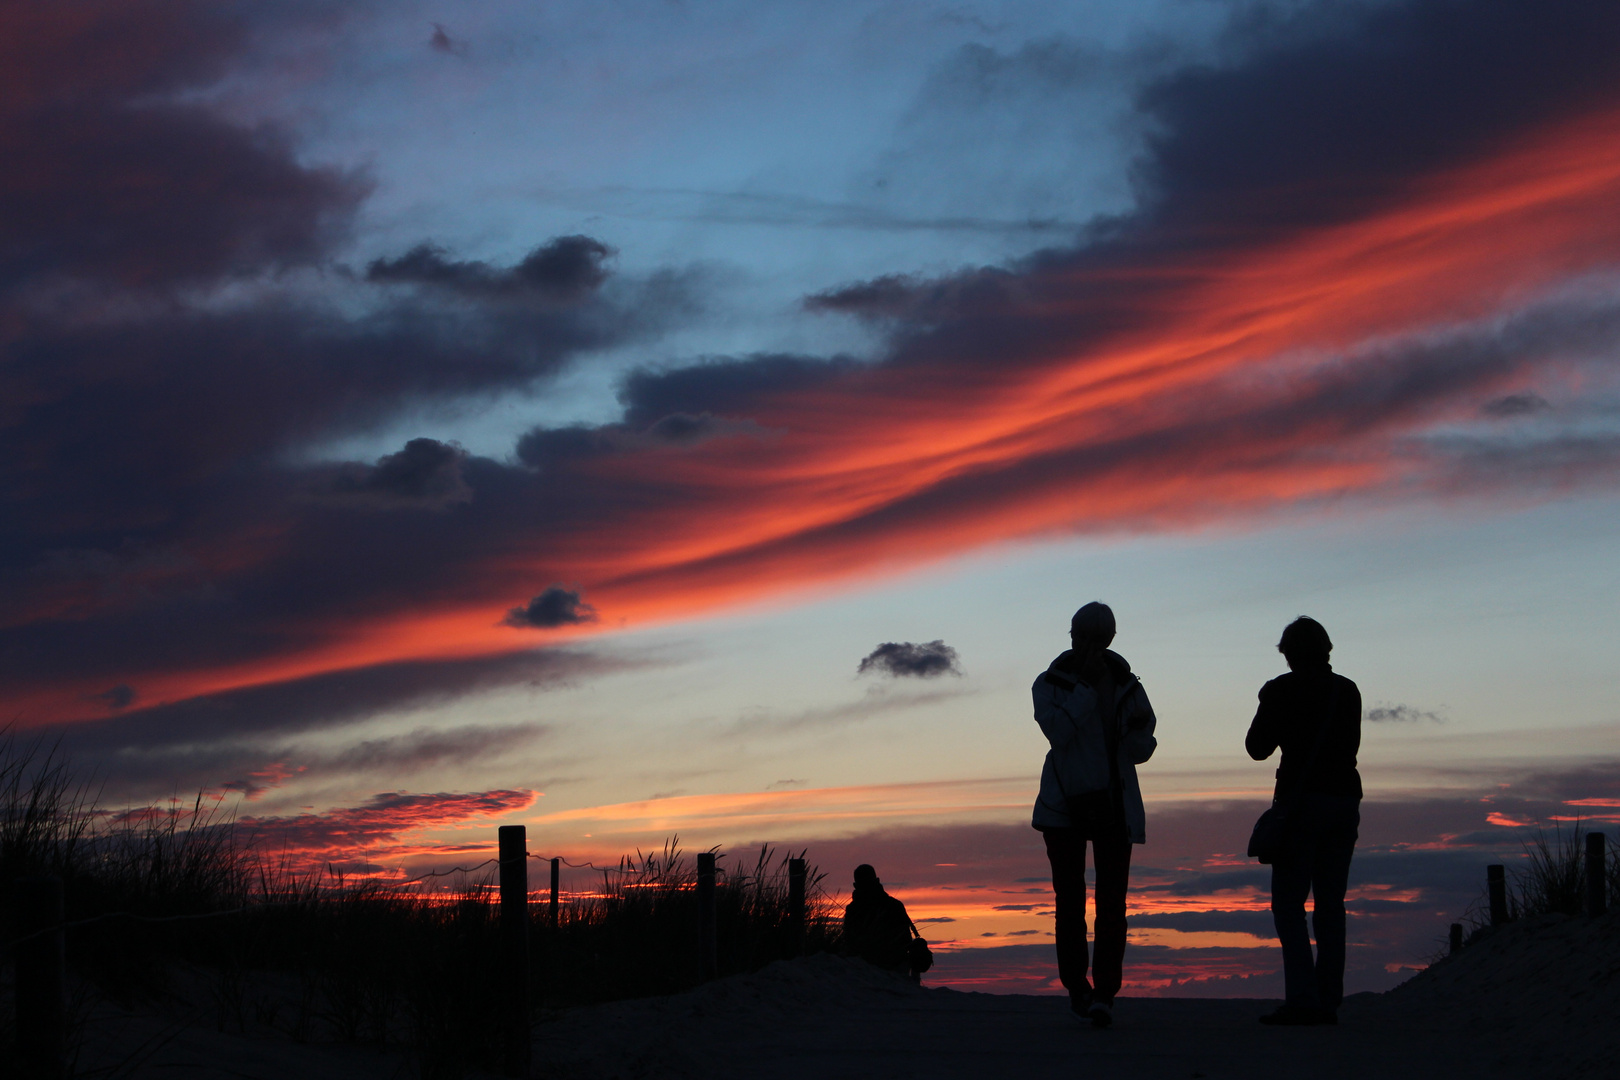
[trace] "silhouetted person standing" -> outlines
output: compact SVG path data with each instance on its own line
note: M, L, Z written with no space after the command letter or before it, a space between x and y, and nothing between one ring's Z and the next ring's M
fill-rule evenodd
M1107 648L1115 636L1115 618L1109 606L1094 601L1080 608L1071 621L1071 648L1058 656L1032 686L1034 717L1050 744L1031 823L1042 832L1051 868L1056 902L1056 941L1060 978L1070 997L1070 1010L1101 1028L1111 1024L1114 999L1122 986L1122 965L1126 939L1126 896L1132 843L1145 843L1145 813L1134 766L1149 760L1155 749L1155 717L1143 687L1124 659ZM1089 840L1096 861L1095 950L1090 960L1091 982L1087 977L1085 856Z
M1271 886L1274 924L1283 952L1286 992L1284 1005L1261 1019L1262 1023L1290 1025L1333 1024L1343 997L1346 939L1345 897L1349 868L1358 834L1362 786L1356 764L1360 736L1361 698L1355 682L1333 672L1328 660L1333 645L1323 625L1303 615L1285 628L1278 646L1291 670L1265 684L1259 692L1259 707L1246 737L1246 750L1256 760L1266 760L1280 745L1283 754L1276 776L1275 799L1293 801L1283 851L1273 860ZM1306 894L1312 894L1316 953L1314 960L1304 912Z
M878 967L912 975L910 952L912 924L903 902L887 893L871 864L862 864L854 870L852 899L845 909L843 926L845 954L859 956Z

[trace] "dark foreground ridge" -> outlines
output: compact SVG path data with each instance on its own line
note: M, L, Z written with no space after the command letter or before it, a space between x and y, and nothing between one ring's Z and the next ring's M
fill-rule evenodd
M1138 1080L1214 1080L1307 1074L1320 1080L1475 1078L1612 1078L1620 1047L1620 910L1599 919L1545 916L1502 927L1387 994L1356 994L1346 1001L1337 1027L1273 1029L1255 1022L1274 1002L1226 999L1121 999L1114 1028L1102 1032L1074 1023L1062 996L991 995L921 987L857 960L822 954L773 964L756 973L722 979L682 994L546 1012L535 1027L535 1075L562 1080L639 1080L643 1078L909 1078L945 1080L1007 1076L1028 1080L1076 1076ZM170 1075L177 1067L194 1077L353 1078L412 1075L403 1056L358 1047L300 1044L270 1030L224 1035L210 1021L207 1003L174 999L128 1012L107 1007L88 1025L79 1068L89 1071L123 1060L127 1077Z

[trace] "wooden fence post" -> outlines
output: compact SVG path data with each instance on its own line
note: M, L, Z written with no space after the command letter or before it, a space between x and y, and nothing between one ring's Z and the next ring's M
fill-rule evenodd
M789 890L788 895L788 911L790 938L788 949L789 956L797 956L803 950L806 916L806 881L807 871L805 858L790 858L788 865Z
M498 827L500 902L500 960L502 995L505 1005L505 1052L506 1076L529 1077L532 1050L529 1026L529 938L526 827L517 825Z
M1586 838L1586 865L1587 905L1589 914L1596 916L1603 915L1606 909L1607 892L1605 846L1605 835L1600 832L1588 832Z
M1489 902L1490 926L1504 925L1508 920L1505 881L1505 867L1501 864L1489 864L1487 868L1487 878Z
M559 897L560 859L553 856L550 860L550 886L549 917L550 925L554 930L559 924Z
M20 878L16 883L18 907L18 928L23 935L37 935L17 945L15 995L16 1045L22 1076L30 1080L61 1080L66 1074L66 1011L64 905L62 881L53 877Z
M698 932L700 977L704 982L713 979L718 975L717 953L716 886L716 854L711 852L697 854L697 884L696 895L698 906Z
M1463 926L1459 923L1451 923L1449 930L1449 955L1456 956L1463 948Z

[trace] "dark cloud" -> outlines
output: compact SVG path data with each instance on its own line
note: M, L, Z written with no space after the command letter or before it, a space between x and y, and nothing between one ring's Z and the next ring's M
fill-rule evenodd
M121 710L127 708L135 701L137 696L135 692L129 685L120 684L93 696L96 700L103 702L112 710Z
M561 428L536 428L519 437L515 452L520 461L533 468L553 468L573 462L619 454L691 447L716 439L740 436L765 437L770 433L752 421L719 417L707 412L696 414L677 412L663 416L640 430L626 423L591 426L577 425Z
M1266 229L1341 220L1393 197L1412 177L1481 152L1552 114L1570 114L1615 98L1612 58L1620 47L1620 9L1602 0L1571 0L1527 6L1508 0L1417 0L1365 5L1307 4L1286 15L1262 6L1233 26L1229 63L1182 70L1147 87L1139 103L1152 133L1136 179L1156 218L1211 237L1263 239Z
M1436 711L1419 709L1405 704L1382 704L1366 711L1365 719L1371 722L1412 722L1423 720L1435 723L1444 723L1444 717Z
M275 793L284 804L308 801L299 791L394 782L404 777L427 774L443 777L445 770L491 769L512 754L527 751L551 732L547 724L531 723L498 727L475 725L440 729L420 728L397 735L354 739L351 725L322 727L319 739L301 740L298 733L267 729L251 735L228 731L211 738L205 734L186 741L144 741L127 738L111 745L72 741L74 765L104 778L104 799L113 804L161 798L175 791L236 793L253 803Z
M453 38L443 24L435 22L433 26L433 32L429 39L429 47L434 50L448 55L465 56L467 52L467 46L465 42Z
M470 501L473 495L462 474L462 465L468 456L461 447L427 438L409 440L402 450L379 459L375 466L340 476L331 492L350 503L389 509L397 508L443 510L451 505Z
M30 167L0 170L0 628L0 695L13 700L52 678L71 681L74 700L129 710L110 684L141 690L152 668L250 662L321 643L324 625L461 594L485 542L536 525L529 498L556 503L558 490L519 490L523 480L433 438L417 439L373 464L307 464L311 447L374 433L406 413L430 416L448 404L534 386L585 351L645 334L663 311L690 306L677 274L628 286L611 300L600 295L608 249L587 237L562 237L539 246L516 267L496 268L434 256L416 266L464 301L436 305L329 270L367 189L362 177L301 161L287 135L270 126L245 126L199 103L240 65L258 36L307 31L304 6L271 9L161 0L140 10L92 0L71 9L9 4L0 11L0 66L8 75L0 112L0 158ZM354 508L466 510L479 470L491 483L491 508L467 514L353 514ZM497 619L509 584L486 580L475 586ZM549 519L566 524L576 513L565 507ZM224 305L212 290L234 289Z
M946 674L961 675L957 651L939 639L925 643L883 643L862 659L858 667L858 674L873 671L896 677L911 677L928 678Z
M619 392L626 424L645 428L677 413L693 415L705 414L750 418L762 403L828 384L860 367L858 362L845 358L826 359L780 354L766 354L748 358L724 360L660 371L641 369L631 373L623 382Z
M1523 392L1492 399L1481 406L1481 413L1494 419L1504 419L1534 414L1549 409L1550 405L1544 398L1532 392Z
M1143 913L1133 914L1129 920L1133 929L1164 928L1187 932L1209 931L1247 933L1262 938L1275 938L1273 921L1270 911L1242 910L1205 910L1201 911Z
M883 319L890 337L874 359L773 354L637 369L619 387L624 416L606 426L531 431L508 464L423 437L375 463L307 464L309 449L390 429L399 419L534 386L583 355L636 340L690 301L661 278L628 302L605 277L608 248L587 236L554 238L511 267L458 258L428 244L374 263L361 279L327 270L366 192L363 178L300 160L285 133L243 126L199 104L241 61L260 9L167 1L134 13L120 4L12 5L0 12L0 158L32 164L0 174L0 695L30 724L48 696L100 714L131 688L120 714L183 731L324 722L393 700L367 667L350 696L334 675L160 705L150 683L182 657L195 673L336 651L358 631L430 612L485 610L492 624L514 599L513 552L524 552L527 581L582 581L600 605L629 594L734 595L896 553L931 558L1022 529L1164 527L1271 506L1302 489L1338 500L1348 488L1273 482L1293 468L1379 474L1392 490L1548 490L1613 480L1620 435L1570 426L1549 406L1535 424L1483 424L1514 411L1540 365L1612 366L1620 316L1606 300L1553 300L1469 325L1404 325L1357 346L1354 327L1334 325L1332 349L1305 342L1281 372L1263 358L1175 390L1124 396L1081 441L1029 426L1027 451L894 460L906 481L863 488L866 450L896 446L896 430L921 415L947 433L975 422L993 395L1058 369L1085 375L1114 335L1152 335L1235 251L1362 215L1420 188L1418 181L1609 100L1620 8L1578 0L1535 5L1420 0L1367 6L1311 5L1239 23L1220 63L1155 78L1139 101L1149 137L1139 173L1144 207L1014 264L925 279L891 275L822 292L811 307ZM697 535L804 497L812 475L843 501L805 527L739 529L732 545ZM527 624L580 613L555 588L518 609ZM678 527L704 559L640 558ZM1110 509L1029 524L1032 505ZM599 572L579 551L633 553ZM287 284L325 273L324 295ZM443 513L355 513L362 507L447 510ZM305 698L330 688L332 709ZM1067 63L1053 50L1029 63Z
M251 32L236 8L187 0L160 0L136 10L116 3L94 2L67 7L9 3L0 14L0 68L8 71L7 92L0 100L0 154L18 166L0 170L0 292L63 277L149 288L314 263L345 230L368 185L357 174L299 164L287 137L273 128L237 126L183 100L182 93L218 79Z
M432 287L478 299L533 298L557 302L572 302L598 288L608 278L604 264L613 250L591 237L576 235L556 238L535 249L516 265L502 269L481 261L457 261L448 258L444 249L424 242L396 259L379 258L368 264L366 276L369 281L386 284L412 284Z
M434 705L469 693L507 687L547 688L569 678L615 670L622 664L576 650L548 649L460 660L408 661L363 667L129 709L103 720L85 721L57 728L65 747L78 755L102 759L122 755L130 757L176 745L208 744L241 737L283 735L344 725L392 710Z
M527 604L512 608L506 616L505 625L521 628L552 628L596 621L597 616L594 608L583 600L580 592L553 585L531 599Z
M866 316L908 317L916 315L922 306L919 297L918 279L907 275L889 275L815 294L806 299L805 306L811 310L840 312Z

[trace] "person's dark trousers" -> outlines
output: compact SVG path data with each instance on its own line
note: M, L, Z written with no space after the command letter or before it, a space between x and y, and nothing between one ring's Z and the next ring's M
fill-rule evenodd
M1345 898L1349 869L1359 828L1359 800L1352 796L1312 795L1302 803L1300 827L1285 857L1273 863L1271 885L1274 924L1283 951L1286 1003L1300 1008L1336 1011L1343 999L1346 940ZM1313 895L1312 927L1317 941L1314 960L1304 912L1306 895Z
M1120 990L1127 929L1125 910L1132 842L1122 831L1115 839L1093 841L1096 875L1094 954L1090 962L1092 981L1087 980L1088 956L1085 911L1086 892L1085 867L1087 837L1085 829L1049 828L1042 831L1051 868L1056 902L1056 946L1061 982L1072 997L1090 993L1097 999L1112 1002Z

